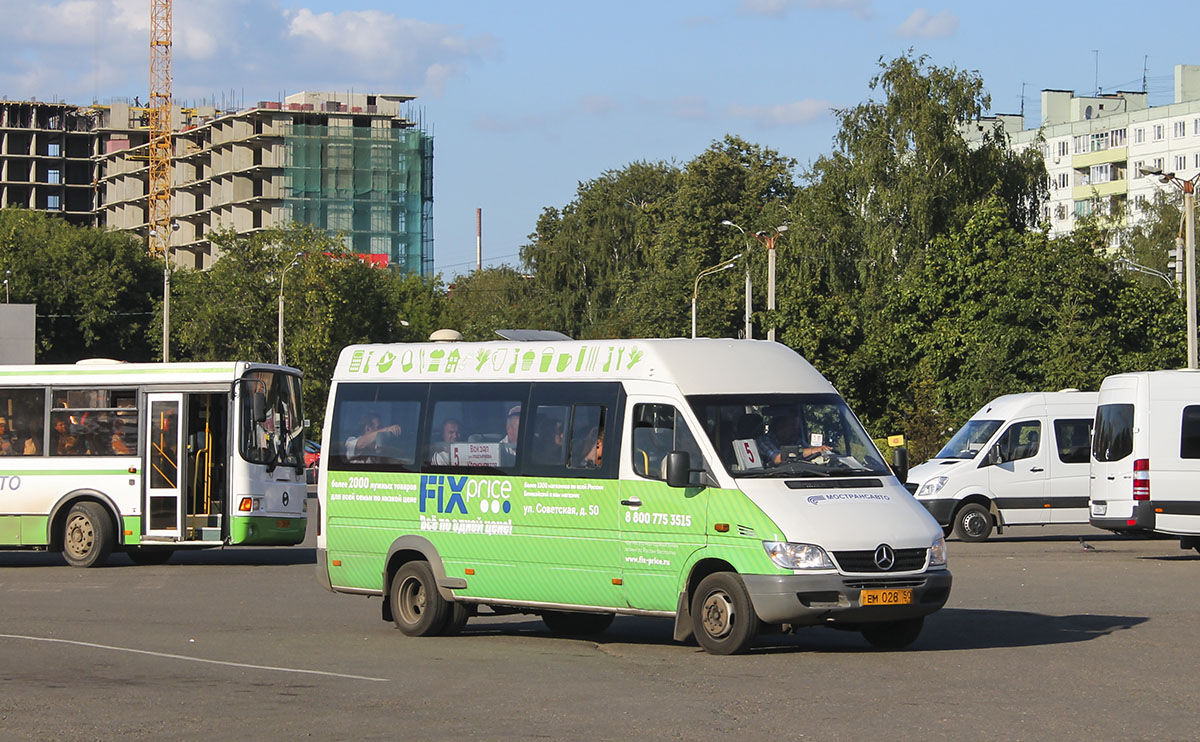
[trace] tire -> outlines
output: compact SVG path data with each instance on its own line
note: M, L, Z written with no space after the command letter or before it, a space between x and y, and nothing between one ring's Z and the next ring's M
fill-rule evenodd
M126 553L135 564L148 566L166 564L171 558L174 552L174 549L163 548L131 547L126 549Z
M614 619L614 614L608 613L591 613L548 611L542 613L542 620L550 631L556 635L573 637L598 635L602 633L610 626Z
M475 613L473 605L456 601L449 604L446 623L440 633L445 636L451 636L459 634L466 625L468 621Z
M445 628L450 617L451 606L438 592L435 579L428 563L423 561L415 561L404 564L392 579L391 590L391 606L394 622L401 632L409 636L431 636L440 634Z
M993 531L993 520L990 510L980 503L969 503L961 508L954 514L953 531L959 540L966 542L981 542L987 540Z
M108 513L102 505L94 502L81 502L72 506L64 523L62 544L63 554L68 564L74 567L94 567L103 565L112 551L115 543L114 526Z
M711 654L726 655L741 653L747 649L759 631L760 621L755 613L748 593L741 579L733 572L718 572L705 577L700 583L692 597L691 612L694 634L701 647Z
M918 637L923 627L924 617L917 617L908 619L862 625L861 633L869 644L878 649L895 650L902 649L913 643Z

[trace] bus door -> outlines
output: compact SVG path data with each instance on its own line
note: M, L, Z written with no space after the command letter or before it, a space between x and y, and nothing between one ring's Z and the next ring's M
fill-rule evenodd
M180 540L182 531L183 478L181 474L181 452L183 448L182 428L180 419L184 395L179 393L149 393L146 397L146 439L144 469L146 473L145 535L152 537L171 537Z

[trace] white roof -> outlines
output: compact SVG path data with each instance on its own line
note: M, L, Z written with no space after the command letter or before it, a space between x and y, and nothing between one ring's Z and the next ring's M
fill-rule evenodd
M529 381L558 380L591 381L644 380L676 384L684 394L810 392L835 392L827 380L799 355L783 344L754 340L706 339L680 339L583 340L579 341L383 344L348 346L340 355L334 377L337 381Z
M1000 396L987 403L971 419L995 419L1004 420L1037 411L1061 414L1094 414L1098 398L1098 392L1073 391L1019 393Z
M0 366L0 384L108 384L115 385L160 384L233 381L252 368L279 369L298 374L298 370L286 367L237 361L157 363L126 363L110 360L92 359L78 364L44 364Z

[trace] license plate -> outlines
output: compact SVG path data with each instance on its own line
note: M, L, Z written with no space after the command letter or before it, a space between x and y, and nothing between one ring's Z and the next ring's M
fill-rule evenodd
M1092 514L1096 516L1102 516L1106 515L1107 507L1106 503L1102 502L1096 502L1092 504Z
M861 590L860 605L865 606L892 605L904 605L912 603L912 589L876 589L872 590Z

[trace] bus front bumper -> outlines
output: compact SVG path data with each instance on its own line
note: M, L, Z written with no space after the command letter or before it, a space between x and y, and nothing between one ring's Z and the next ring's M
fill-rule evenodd
M757 616L768 624L815 625L833 622L851 624L898 620L928 615L942 608L948 600L952 581L949 570L934 570L914 575L857 577L835 574L805 575L742 575ZM861 595L865 589L880 590L911 590L910 602L897 605L861 605Z

